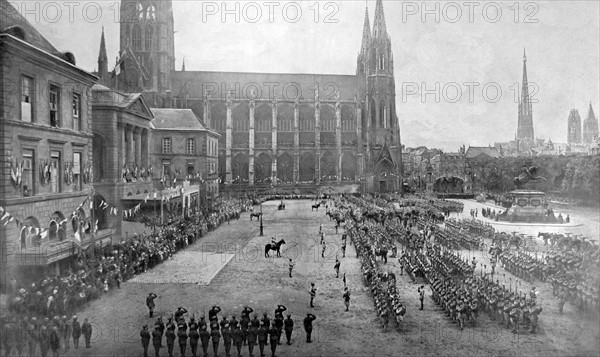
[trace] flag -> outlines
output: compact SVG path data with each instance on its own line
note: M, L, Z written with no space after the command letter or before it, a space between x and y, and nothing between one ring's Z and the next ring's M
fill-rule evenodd
M9 215L10 216L8 220L4 223L4 226L7 226L9 222L10 223L14 218L13 217Z

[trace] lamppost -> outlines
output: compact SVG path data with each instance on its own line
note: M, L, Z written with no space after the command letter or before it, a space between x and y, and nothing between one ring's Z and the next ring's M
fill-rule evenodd
M264 235L263 226L263 218L262 203L261 201L260 206L260 236L262 236Z

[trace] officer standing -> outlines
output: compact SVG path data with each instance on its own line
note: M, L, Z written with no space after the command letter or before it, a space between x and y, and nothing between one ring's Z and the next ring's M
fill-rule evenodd
M253 354L253 350L256 343L257 337L257 328L253 326L249 326L247 333L247 341L249 353L250 356L254 355Z
M334 269L336 273L336 278L339 278L339 271L341 263L340 262L337 257L336 255L336 261L334 267Z
M270 325L271 325L271 321L268 317L267 313L265 313L264 312L263 317L260 321L261 322L264 324L265 328L269 329ZM253 324L253 328L254 326L257 330L259 326ZM266 342L266 345L270 344L269 343L268 339Z
M193 316L190 320L189 327L190 331L189 332L190 345L193 357L197 357L197 350L200 336L198 330L199 326L195 321L194 317Z
M213 345L213 351L215 356L219 355L218 354L219 343L220 341L221 335L218 327L219 327L218 323L215 323L211 324L211 337Z
M294 267L294 264L291 258L289 258L288 269L289 267L289 277L292 278L292 271Z
M276 348L277 348L280 331L277 328L274 323L273 323L269 331L271 346L271 350L272 354L271 357L275 357Z
M162 343L162 334L160 330L158 325L156 325L152 333L152 339L153 345L155 352L155 357L159 357L159 353Z
M306 334L307 338L306 342L308 343L312 343L311 337L312 331L313 328L312 323L316 318L313 314L307 313L307 315L304 319L304 327Z
M153 312L155 308L155 306L154 299L158 297L157 295L152 292L151 292L146 299L146 304L148 308L149 312L149 317L152 318L153 316Z
M232 342L232 332L230 328L230 324L228 322L221 330L222 335L224 344L225 354L226 352L226 357L230 357L230 354Z
M205 325L201 325L199 334L201 346L202 346L204 357L208 357L208 347L211 335L210 334L207 330L207 326Z
M148 357L148 356L147 352L150 340L150 334L148 330L148 325L144 325L140 333L141 341L144 350L143 355L144 357Z
M292 319L291 318L291 314L288 314L286 319L284 321L284 328L288 345L291 345L291 338L293 330L294 323Z
M258 337L258 341L260 353L260 357L264 356L264 348L266 344L268 336L268 331L267 327L265 327L263 322L261 320L257 333Z
M243 334L241 328L234 328L232 331L233 342L235 345L238 353L238 357L241 357L241 353L242 345L244 339Z
M77 349L79 344L79 340L81 335L81 327L78 321L76 316L73 317L72 328L72 332L73 342L75 349Z
M179 324L177 333L181 356L185 356L185 351L186 353L188 335L186 329L185 325L181 324Z
M420 310L423 310L424 306L424 300L425 292L424 285L423 285L419 288L418 288L420 303Z
M175 327L173 323L171 321L169 318L169 322L171 322L171 324L167 323L167 328L165 336L166 336L167 349L168 351L169 357L173 356L174 343L176 338L175 331Z
M317 289L314 283L311 283L311 287L309 292L310 294L310 307L313 308L314 308L314 306L313 301L316 295Z
M91 346L90 342L92 333L92 325L88 322L88 318L85 318L82 327L82 333L84 336L85 340L86 348L90 348Z
M350 296L350 292L348 288L346 287L343 295L344 301L345 307L346 305L346 310L344 311L349 311Z

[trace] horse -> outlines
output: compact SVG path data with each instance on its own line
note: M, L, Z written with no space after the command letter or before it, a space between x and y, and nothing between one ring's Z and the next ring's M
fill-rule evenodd
M269 251L271 250L275 250L277 253L277 257L281 257L280 252L281 245L286 243L284 239L281 239L274 245L271 243L266 244L265 247L265 257L267 258L271 257L269 255Z
M385 248L381 249L377 249L375 250L375 254L376 258L379 257L380 257L384 260L384 264L388 263L387 262L388 250Z
M278 207L278 210L285 210L285 204L282 200Z
M250 214L250 219L252 222L252 218L255 217L257 218L257 220L261 218L263 213L261 212L254 212Z
M319 208L321 204L322 203L315 203L317 204L313 204L311 207L311 211L315 210L315 208L317 212Z

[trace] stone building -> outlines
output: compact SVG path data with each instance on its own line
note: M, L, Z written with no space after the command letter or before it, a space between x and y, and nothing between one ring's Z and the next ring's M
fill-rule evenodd
M599 135L598 120L595 116L590 102L589 108L588 115L583 124L583 143L588 144L596 144L596 140Z
M175 70L172 1L123 0L121 7L121 52L110 86L131 92L142 91L150 106L192 109L206 127L220 134L218 142L218 172L222 189L237 187L244 189L279 186L291 189L340 186L359 187L369 191L398 191L401 187L402 160L399 121L396 115L396 99L394 76L394 63L390 37L387 31L382 0L377 0L373 28L366 10L360 51L358 55L356 74L350 75L256 73L237 73ZM105 58L101 52L99 62ZM98 73L103 79L106 73Z
M581 119L577 110L573 108L570 113L568 118L567 139L567 144L580 144L582 141L582 130Z
M19 280L26 276L30 278L49 270L59 272L67 266L71 257L81 248L111 235L109 231L93 232L93 213L90 209L88 199L92 191L91 169L93 165L90 91L97 78L76 65L74 54L59 52L5 0L0 0L0 118L0 206L2 210L0 228L1 255L0 282L3 287L13 274Z
M92 96L91 101L93 121L94 173L95 204L99 206L105 201L110 207L120 209L129 209L139 201L141 196L151 194L154 189L149 148L150 128L150 121L154 119L141 94L125 94L108 88L99 84L92 86ZM103 214L108 210L102 210L98 221L99 228L110 228L115 230L117 238L121 236L122 214Z
M154 118L150 123L151 131L151 146L152 166L159 172L155 176L155 181L166 181L177 180L181 182L185 180L192 184L200 183L201 200L206 200L218 195L218 146L219 134L204 127L192 110L188 109L169 109L151 108ZM191 204L189 197L183 197L183 209ZM186 189L187 196L191 193L191 189ZM155 182L156 186L160 186L160 182Z

